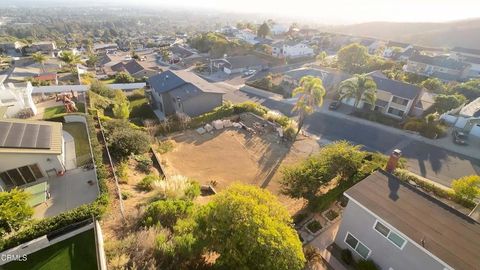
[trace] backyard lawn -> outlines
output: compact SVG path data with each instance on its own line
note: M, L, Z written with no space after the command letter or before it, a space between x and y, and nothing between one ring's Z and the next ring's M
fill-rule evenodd
M59 106L50 107L45 109L43 116L43 119L49 119L62 116L65 114L65 109L63 105L59 105ZM85 111L85 104L83 103L79 102L75 104L77 105L78 112L84 113Z
M74 138L75 144L75 149L77 160L77 165L80 166L84 165L85 161L90 160L90 149L86 127L84 123L76 122L70 123L63 123L63 130L67 131Z
M91 229L68 239L36 252L27 256L27 261L21 262L14 262L4 265L2 269L9 270L22 270L26 269L33 270L72 270L97 269L96 253L94 231Z

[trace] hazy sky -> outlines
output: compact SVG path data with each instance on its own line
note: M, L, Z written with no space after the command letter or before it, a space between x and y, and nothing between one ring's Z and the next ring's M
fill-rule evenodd
M294 17L302 17L330 23L335 22L395 21L431 21L435 22L456 20L470 18L480 17L480 0L172 0L109 0L115 2L117 1L130 4L171 5L193 8L197 7L212 8L229 11L260 13L275 13L279 15L288 15Z

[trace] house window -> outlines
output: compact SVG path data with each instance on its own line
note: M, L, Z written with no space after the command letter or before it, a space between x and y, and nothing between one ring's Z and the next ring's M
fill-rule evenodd
M409 101L410 100L406 99L394 96L392 99L392 102L398 104L405 106L407 106Z
M31 165L25 166L9 170L5 172L0 173L0 177L7 186L8 187L21 186L27 183L31 183L43 177L43 174L36 163Z
M406 240L396 233L394 232L385 225L378 221L377 220L374 226L374 229L386 238L396 246L402 250L406 243Z
M371 252L371 250L351 234L349 233L348 232L345 239L345 243L346 243L355 251L362 257L365 259L367 259Z
M389 108L388 111L389 114L395 115L401 117L403 117L404 113L404 111L393 108Z

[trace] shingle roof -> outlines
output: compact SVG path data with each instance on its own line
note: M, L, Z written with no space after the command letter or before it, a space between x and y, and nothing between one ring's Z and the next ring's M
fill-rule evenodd
M249 67L264 66L268 64L267 61L264 60L256 56L252 55L246 55L242 56L239 56L229 57L225 59L230 65L230 69L246 68Z
M409 46L411 44L406 43L391 41L389 41L386 46L389 47L396 47L405 48Z
M455 269L477 269L480 264L480 224L472 219L438 200L399 180L390 174L378 170L345 192L346 196L352 199L378 216L410 239L409 242L413 241L421 247L424 239L424 248L447 264Z
M132 75L137 73L145 69L137 60L133 59L132 60L125 64L125 69L128 73L132 74Z
M176 45L172 46L169 49L172 53L182 58L186 58L194 54L194 52L183 47Z
M479 55L480 57L480 50L476 49L467 48L461 47L455 47L451 50L454 52L464 53L471 54Z
M149 84L152 89L158 93L166 93L176 89L187 84L192 85L202 92L217 93L225 93L222 89L215 85L208 82L191 72L183 70L177 71L168 70L157 75L153 76L148 79ZM184 89L191 89L189 88L181 88Z
M436 56L432 57L427 55L415 54L410 57L410 60L413 61L422 63L434 66L437 66L455 70L462 70L464 69L469 65L453 59L451 59L445 56Z
M377 89L385 91L390 93L396 96L413 100L421 93L421 88L417 86L410 84L394 80L389 79L384 76L379 75L374 72L368 73L372 78L375 82L377 86Z

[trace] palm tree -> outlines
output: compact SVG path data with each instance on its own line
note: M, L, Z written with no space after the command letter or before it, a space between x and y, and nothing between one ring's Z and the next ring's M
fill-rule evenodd
M32 54L32 57L35 62L40 64L42 72L45 72L45 68L44 64L48 59L47 55L42 54L41 52L37 52L37 53Z
M80 56L75 54L71 51L63 51L60 56L59 59L65 63L72 69L78 64L81 63Z
M339 86L340 96L340 101L346 98L354 98L354 104L353 109L357 110L361 100L362 101L371 105L372 110L374 109L376 100L376 92L377 86L373 79L369 76L356 74L353 78L348 79L341 82Z
M323 98L326 92L321 79L316 77L310 76L306 76L301 78L299 86L293 90L293 97L298 95L298 99L293 109L294 112L298 112L299 117L298 124L298 129L296 135L299 133L304 123L305 117L313 112L315 106L321 106L323 103Z

